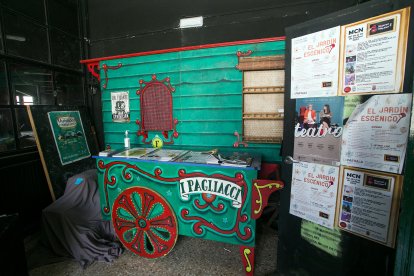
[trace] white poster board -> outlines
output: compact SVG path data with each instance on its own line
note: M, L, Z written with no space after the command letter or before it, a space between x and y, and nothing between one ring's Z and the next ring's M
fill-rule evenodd
M340 27L335 27L310 34L292 39L291 77L291 98L325 97L337 95L338 79Z
M290 214L300 217L326 227L333 229L335 220L335 210L337 195L339 172L339 167L318 164L312 163L301 162L293 164L292 182L291 189Z

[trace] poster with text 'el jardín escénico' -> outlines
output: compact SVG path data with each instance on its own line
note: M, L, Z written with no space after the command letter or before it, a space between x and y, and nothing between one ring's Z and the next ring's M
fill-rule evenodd
M396 93L402 92L404 79L406 58L409 19L410 9L406 8L343 26L339 26L293 38L291 42L291 99L319 97L326 97L338 95L343 96L355 94L373 94Z
M394 173L402 173L407 145L408 135L411 113L412 94L405 93L401 94L374 95L364 102L356 106L345 125L342 137L341 160L342 165Z
M339 51L340 26L335 27L292 39L291 78L291 98L327 97L337 95L338 79Z
M313 222L328 228L333 229L335 220L335 210L337 198L337 194L339 173L339 167L304 162L294 163L293 166L290 202L290 214L294 215Z

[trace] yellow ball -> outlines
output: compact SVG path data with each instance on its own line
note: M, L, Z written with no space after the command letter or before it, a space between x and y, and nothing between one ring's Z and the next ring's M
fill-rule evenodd
M163 141L160 137L159 138L157 134L152 140L152 146L155 148L161 148L163 145Z

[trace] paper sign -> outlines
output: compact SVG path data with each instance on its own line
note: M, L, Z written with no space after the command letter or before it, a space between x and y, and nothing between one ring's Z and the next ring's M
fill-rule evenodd
M290 214L300 217L326 227L333 229L335 218L335 210L337 194L339 171L339 167L302 162L298 163L294 163L293 167L291 191Z
M337 95L338 79L340 26L335 27L292 39L291 79L291 98L325 97Z
M395 236L395 228L396 207L393 208L393 203L399 203L400 186L398 181L399 175L379 173L372 171L363 170L352 168L343 168L341 186L341 197L339 201L339 205L338 226L342 229L376 241L382 243L392 246ZM398 183L398 189L395 188Z
M409 125L409 119L411 115L411 108L412 94L390 94L386 95L376 95L371 97L364 103L357 106L347 121L342 138L341 163L343 165L369 169L378 170L386 172L401 173L403 167L407 144Z
M111 92L111 101L112 121L115 122L129 122L130 120L130 115L129 96L129 92L127 91L123 91L121 92Z
M408 22L407 9L397 11L365 20L347 25L342 27L342 31L343 51L341 63L341 79L339 92L343 95L354 94L378 94L386 92L401 92L404 74L406 46L407 40Z

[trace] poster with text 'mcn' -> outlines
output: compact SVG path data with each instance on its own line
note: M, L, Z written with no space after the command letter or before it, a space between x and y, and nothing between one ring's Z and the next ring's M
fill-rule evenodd
M393 248L395 241L399 204L401 195L402 181L402 175L383 173L355 168L347 167L342 167L341 172L340 193L338 203L338 209L339 211L337 225L341 229L388 246Z
M339 95L397 93L402 92L404 79L410 9L406 8L392 12L357 22L350 24L341 27L341 62L339 90Z
M410 7L345 25L331 28L293 38L291 42L291 88L290 95L292 99L319 97L326 97L338 95L343 96L355 94L373 94L396 93L402 92L404 79L408 36L408 30L410 14Z

